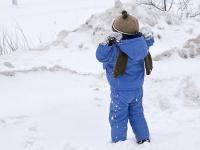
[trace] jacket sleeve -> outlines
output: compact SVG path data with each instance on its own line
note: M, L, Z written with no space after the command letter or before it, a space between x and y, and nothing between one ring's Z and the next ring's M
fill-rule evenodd
M96 51L96 57L99 62L105 63L109 63L114 56L114 48L115 47L106 45L100 44L99 45Z
M146 39L146 43L148 47L148 48L154 44L154 38L152 37L150 38L146 38L145 41Z

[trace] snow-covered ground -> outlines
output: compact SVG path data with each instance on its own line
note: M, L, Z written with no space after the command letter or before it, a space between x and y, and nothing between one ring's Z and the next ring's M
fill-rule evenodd
M123 6L139 18L141 26L146 26L151 27L154 33L156 41L155 45L151 49L154 60L154 69L152 75L145 78L144 91L144 104L146 117L150 128L152 144L137 145L131 130L129 128L127 141L114 144L110 144L110 129L108 121L109 101L110 103L109 90L101 65L96 61L95 54L95 50L96 46L110 30L110 25L112 20L122 8L113 8L113 1L97 1L87 0L83 1L79 0L70 1L66 0L35 0L31 1L19 0L19 7L12 7L6 0L1 0L0 5L0 20L2 29L12 30L12 25L16 20L31 39L38 38L38 33L44 40L45 44L30 50L20 50L0 57L0 141L0 150L119 150L130 150L134 149L143 150L172 150L176 149L189 150L198 150L200 146L200 73L199 69L200 63L200 41L198 36L200 35L200 22L198 18L192 19L185 19L181 21L174 16L165 14L158 15L156 12L149 12L135 6L132 2Z

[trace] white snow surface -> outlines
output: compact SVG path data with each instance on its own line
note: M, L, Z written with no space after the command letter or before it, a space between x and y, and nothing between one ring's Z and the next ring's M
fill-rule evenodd
M95 59L95 51L98 44L111 30L110 28L113 18L117 16L122 8L118 7L113 7L113 1L97 1L87 0L83 1L79 0L70 1L66 0L33 0L27 1L23 0L19 1L19 6L15 7L10 4L5 0L1 0L0 5L0 19L1 23L0 27L10 30L15 19L19 23L27 34L34 40L38 34L42 35L46 43L30 50L20 50L6 55L0 56L0 84L0 150L130 150L134 149L139 150L172 150L176 149L187 150L198 150L200 146L200 66L200 22L199 18L186 19L180 20L175 14L167 14L150 11L138 6L132 1L122 6L139 18L140 26L148 26L153 30L155 38L155 44L150 50L153 56L154 62L154 68L151 75L145 77L144 92L144 99L143 99L145 114L150 129L151 137L151 144L137 145L133 134L129 126L127 141L114 144L110 143L110 129L108 119L110 96L109 87L106 80L105 74L100 63ZM75 16L73 16L74 10L76 10Z

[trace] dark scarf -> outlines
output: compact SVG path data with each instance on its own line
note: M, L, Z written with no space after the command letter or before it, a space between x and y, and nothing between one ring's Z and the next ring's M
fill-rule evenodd
M128 55L123 52L120 48L121 47L117 46L119 52L116 63L114 69L113 75L116 79L119 75L123 75L125 73L126 67L128 60ZM150 53L148 53L144 60L145 60L145 64L146 74L149 75L150 75L151 72L153 68L152 59ZM131 35L123 34L122 40L127 40L137 38L143 36L142 33L139 32L133 35Z

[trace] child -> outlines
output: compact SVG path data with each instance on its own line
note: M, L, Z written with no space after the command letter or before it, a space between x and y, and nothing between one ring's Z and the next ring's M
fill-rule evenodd
M154 41L152 37L147 39L144 38L143 34L139 32L139 24L137 19L133 16L129 15L126 11L122 11L122 15L115 19L113 23L112 28L116 33L111 34L104 43L99 44L96 52L96 56L99 61L103 63L103 67L106 71L107 78L110 85L111 93L111 98L109 119L111 128L111 132L112 142L123 141L127 139L127 124L129 119L129 121L136 138L138 144L141 144L145 142L150 142L149 131L146 121L144 116L142 103L143 91L144 71L145 73L144 64L144 60L147 55L149 55L148 50Z

